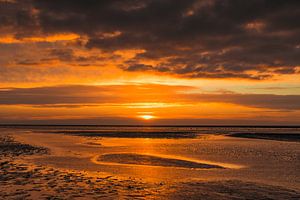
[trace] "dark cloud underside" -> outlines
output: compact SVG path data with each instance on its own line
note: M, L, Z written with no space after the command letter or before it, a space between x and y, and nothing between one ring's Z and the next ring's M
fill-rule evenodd
M144 53L139 53L133 58L118 66L122 69L128 71L150 71L194 78L234 78L263 79L271 77L275 74L294 74L299 72L300 54L300 0L253 0L249 1L235 0L78 0L74 1L66 0L26 0L13 3L0 3L0 27L2 31L12 32L18 37L40 34L75 33L88 38L88 42L81 44L88 48L97 48L107 52L128 49L143 49ZM156 61L157 64L146 64L145 60ZM64 53L61 57L68 59L70 55ZM56 55L60 52L52 52Z
M82 86L78 85L68 86L44 87L34 88L14 88L0 89L0 105L25 105L50 107L69 106L67 107L78 106L101 105L105 104L140 103L144 103L155 102L159 99L160 102L171 103L201 103L206 102L227 103L251 107L291 111L300 110L300 95L286 95L252 94L216 94L194 93L186 93L186 91L193 91L194 87L178 86L156 85L148 84L146 85L128 85L88 86ZM124 91L130 91L131 93L124 94ZM166 91L163 93L160 91Z

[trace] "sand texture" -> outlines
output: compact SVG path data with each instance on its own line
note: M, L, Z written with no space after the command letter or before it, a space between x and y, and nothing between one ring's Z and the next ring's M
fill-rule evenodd
M0 133L0 199L6 200L15 199L25 200L46 199L156 199L219 199L223 200L262 199L300 199L297 167L299 163L298 143L280 143L271 141L267 143L268 151L264 150L265 141L261 139L261 143L241 138L215 137L196 140L160 139L111 139L54 134L36 133L25 133L21 132L10 134ZM173 154L184 154L183 147L190 152L197 151L202 152L202 157L210 161L173 157L161 156L153 152L160 149L160 153L172 154L164 151L173 149ZM289 163L285 169L281 169L279 163ZM262 161L267 160L266 166L275 163L271 168L267 169ZM232 144L240 145L236 151ZM292 173L290 177L282 172ZM274 145L278 152L272 151ZM296 176L293 181L292 176Z

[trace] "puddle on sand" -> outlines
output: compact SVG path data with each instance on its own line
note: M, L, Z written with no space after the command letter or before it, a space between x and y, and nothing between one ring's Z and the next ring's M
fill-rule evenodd
M99 164L123 165L138 165L149 166L172 167L184 168L199 169L225 169L227 168L225 164L221 165L209 162L192 160L179 158L175 157L169 157L154 155L143 154L129 153L115 153L113 154L105 154L95 157L92 161Z

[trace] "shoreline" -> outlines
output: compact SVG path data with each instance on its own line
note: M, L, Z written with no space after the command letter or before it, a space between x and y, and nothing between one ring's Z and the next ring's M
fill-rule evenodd
M300 125L129 125L123 124L125 125L119 124L106 125L104 124L0 124L0 127L45 127L49 126L68 127L72 126L77 127L205 127L203 128L208 127L208 128L213 127L220 128L224 127L226 128L235 127L240 128L238 127L245 128L300 128Z
M48 154L46 151L41 153L37 152L41 149L45 151L45 148L28 145L17 142L10 136L8 141L7 137L0 136L0 149L1 153L0 160L0 198L10 199L83 199L106 198L112 199L121 198L133 198L141 196L146 197L150 195L155 195L154 188L157 188L163 184L151 186L149 183L145 184L135 179L122 180L115 177L98 174L98 176L94 176L84 171L68 170L64 170L47 166L37 165L33 163L24 162L26 156L42 156ZM30 148L31 152L23 149L24 145L29 148ZM10 148L3 148L3 146L10 146ZM2 153L6 151L6 155Z
M240 198L245 197L253 199L262 199L266 198L275 199L300 198L300 192L293 189L289 189L279 186L273 186L265 184L238 180L225 180L215 181L203 180L195 178L193 179L173 182L163 181L150 181L146 179L140 179L132 177L124 177L106 174L102 172L92 172L84 170L65 169L41 164L33 163L31 159L36 157L43 158L49 156L54 156L55 150L45 146L26 144L26 142L20 141L12 136L10 136L10 140L0 140L0 152L11 143L13 148L6 148L7 154L1 154L0 159L0 193L4 199L14 199L18 198L25 199L98 199L102 198L107 199L175 199L197 198L216 199L222 198L225 199ZM0 134L0 139L4 136ZM61 135L56 135L56 137L61 137Z
M232 137L243 138L255 139L270 140L281 141L296 142L300 142L300 134L291 134L269 133L233 133L226 136Z

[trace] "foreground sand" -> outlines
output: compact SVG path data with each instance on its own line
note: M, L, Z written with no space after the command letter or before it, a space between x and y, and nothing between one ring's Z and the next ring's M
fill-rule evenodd
M12 137L2 136L0 138L0 187L0 199L95 199L106 198L110 199L121 198L133 198L153 196L157 193L156 190L163 186L161 183L157 185L151 185L132 179L123 180L121 179L117 179L111 176L97 176L94 174L89 174L83 171L75 171L56 169L45 166L40 166L26 162L25 164L23 159L29 156L49 154L49 150L42 147L36 147L19 143L15 141Z
M183 162L176 160L176 165L179 161L180 167L173 171L171 167L164 167L150 166L146 167L138 165L124 165L117 163L114 165L109 165L110 170L106 170L105 166L98 163L93 163L91 159L94 155L98 155L98 151L105 149L106 153L110 153L114 144L107 144L103 146L105 140L100 140L103 144L99 143L99 140L72 136L33 134L10 134L11 136L1 133L0 138L0 199L300 199L300 194L297 184L292 184L296 187L290 187L278 186L271 184L227 178L222 180L212 179L207 180L196 177L193 173L217 173L227 173L221 169L203 169L204 171L193 169L182 169L182 164L190 164L190 162ZM157 173L165 170L171 171L173 173L181 172L190 174L190 177L184 178L179 178L172 181L173 178L168 179ZM121 173L124 167L146 176L135 176L134 173ZM157 175L151 179L144 174L154 169ZM169 160L161 160L162 158L155 157L150 163L169 162ZM149 157L140 157L145 161L149 162ZM115 160L116 154L111 154ZM124 163L124 157L120 160ZM114 169L118 172L113 173ZM152 172L151 176L155 176Z

